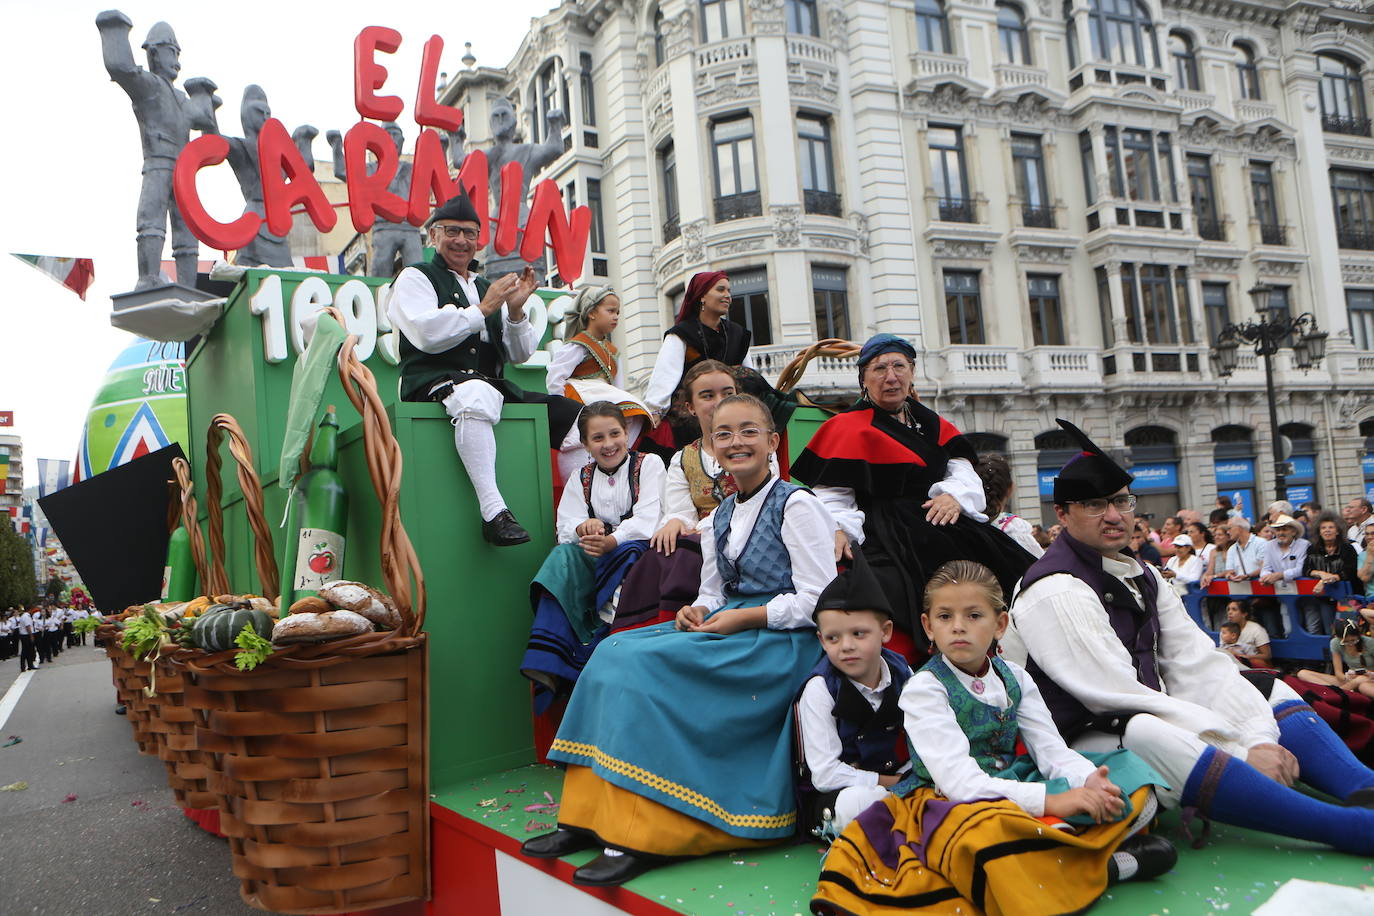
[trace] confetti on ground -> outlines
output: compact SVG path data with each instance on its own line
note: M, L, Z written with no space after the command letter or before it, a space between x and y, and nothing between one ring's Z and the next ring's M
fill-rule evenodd
M524 787L520 787L518 788L511 788L505 790L505 794L522 794L526 791Z
M140 809L145 807L149 804L147 801L139 799L130 803L132 807L140 808Z
M496 807L499 801L495 798L488 799L479 800L478 807L483 808Z
M3 786L0 786L0 791L21 791L26 790L30 787L26 781L20 781Z
M525 832L546 831L554 829L557 824L529 820L525 826Z
M63 803L67 803L75 801L78 799L78 795L75 793L71 793L66 796L62 801Z
M22 742L23 739L17 735L10 735L6 741L2 744L0 744L0 747L7 747L15 745Z
M524 810L529 813L552 814L556 813L559 808L559 803L536 803L525 806Z

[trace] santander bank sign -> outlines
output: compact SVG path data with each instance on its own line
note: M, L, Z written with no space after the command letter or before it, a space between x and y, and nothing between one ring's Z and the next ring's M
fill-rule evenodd
M517 161L502 167L498 217L490 216L487 155L479 149L468 153L456 178L451 177L437 128L455 132L463 122L463 111L437 102L434 88L444 40L435 34L425 43L413 117L421 129L415 147L408 200L387 190L399 164L399 156L388 134L379 124L364 120L349 128L344 140L349 216L357 232L369 231L378 215L389 221L422 225L434 207L465 190L480 216L479 246L492 244L498 256L515 252L518 239L520 259L533 262L540 256L547 236L558 272L570 285L580 278L592 217L586 205L567 213L555 182L546 179L536 184L522 237L518 226L524 170ZM201 203L195 181L200 170L224 162L230 149L224 137L208 133L190 141L179 156L174 173L174 194L187 225L198 239L222 251L235 250L248 245L265 220L270 233L284 237L292 227L292 210L299 205L319 231L328 232L336 226L338 216L280 121L271 117L259 132L258 149L266 218L250 211L227 223L214 219ZM376 95L387 79L387 69L375 59L377 52L395 53L403 40L398 30L371 25L360 32L354 42L354 102L361 117L394 122L405 108L401 97ZM376 160L370 175L369 155Z

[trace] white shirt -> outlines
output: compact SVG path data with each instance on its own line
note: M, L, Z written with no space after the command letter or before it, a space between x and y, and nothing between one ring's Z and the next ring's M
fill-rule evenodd
M682 465L684 451L679 450L671 458L665 475L662 499L662 525L673 519L677 519L690 531L703 531L704 518L699 521L696 508L691 498L691 489ZM722 468L715 458L703 450L700 454L703 469L709 476L716 477L722 473ZM769 454L769 471L776 477L781 475L776 454Z
M1284 581L1290 582L1302 576L1303 566L1310 544L1305 538L1295 538L1285 549L1276 538L1264 543L1262 573L1266 575L1275 572L1282 572Z
M932 672L919 671L906 683L900 702L909 738L916 753L929 772L937 790L951 800L966 801L1007 798L1032 816L1043 816L1046 793L1045 784L998 778L985 773L971 755L968 738L958 723L945 686ZM1065 779L1072 788L1081 787L1097 768L1091 761L1068 748L1059 733L1035 683L1019 665L1007 663L1022 692L1021 702L1016 712L1019 733L1042 775ZM1011 703L1000 677L991 669L981 678L985 691L980 695L971 691L973 677L938 657L975 700L998 709L1007 709Z
M62 620L60 612L47 616L45 624L45 629L49 632L54 632L60 629Z
M551 357L546 378L547 393L554 395L563 395L568 381L577 367L591 356L590 352L582 343L566 342ZM608 383L623 390L625 386L624 377L619 360L617 360L614 378ZM597 377L604 380L604 374Z
M686 357L686 343L676 334L669 334L664 337L656 359L655 366L643 398L644 402L651 410L661 413L666 410L683 377ZM753 368L750 356L747 352L740 365L745 368Z
M1032 525L1026 520L1009 512L1003 512L990 522L1002 531L1036 558L1043 556L1044 549L1034 538Z
M771 629L813 628L812 614L820 593L835 577L833 522L823 504L806 492L799 490L791 493L785 505L780 533L791 558L791 577L795 591L776 596L767 603L767 626ZM726 604L716 559L716 540L710 524L704 522L702 540L702 582L700 592L691 605L704 607L708 615ZM738 559L749 539L766 496L777 483L774 477L757 493L735 507L725 548L728 559Z
M1242 546L1239 541L1233 541L1226 551L1223 570L1219 571L1218 576L1236 572L1251 577L1257 576L1263 568L1265 541L1252 532L1247 543Z
M947 493L955 498L963 514L980 523L987 522L988 518L983 511L986 505L982 482L968 459L952 458L948 462L944 478L930 487L927 495L931 498ZM862 544L864 540L863 526L865 519L864 512L858 508L853 488L818 486L814 491L853 544Z
M1157 570L1128 559L1103 557L1103 568L1139 594L1129 579L1141 575L1154 576L1159 587L1156 608L1161 630L1156 658L1164 690L1156 691L1137 681L1131 655L1113 631L1098 596L1088 584L1065 573L1048 576L1019 591L1011 606L1011 624L1002 642L1004 654L1021 665L1031 655L1045 673L1092 712L1133 711L1150 713L1242 759L1252 745L1278 741L1278 727L1266 698L1241 677L1232 661L1215 651L1210 639L1189 617L1178 595L1165 585Z
M817 791L828 792L855 786L873 786L878 784L879 774L874 771L861 770L839 759L843 749L833 713L835 700L830 694L823 677L817 676L810 679L804 688L798 704L798 717L805 760L811 775L811 784ZM884 693L892 683L890 668L884 658L878 684L871 688L851 679L847 679L875 711L881 706ZM911 766L908 762L899 772L904 772Z
M1178 555L1169 557L1165 565L1165 569L1172 570L1177 574L1173 582L1189 584L1197 584L1205 570L1205 565L1202 559L1197 554L1193 554L1180 567Z
M1346 533L1347 539L1361 551L1363 547L1362 538L1362 532L1365 526L1374 520L1374 516L1370 516L1364 520L1349 527Z
M31 635L33 632L33 618L31 614L27 612L23 612L15 618L17 629L20 635Z
M651 537L658 528L665 466L658 455L646 454L641 465L638 503L631 503L630 466L628 457L613 474L608 474L597 465L593 473L591 489L591 504L597 518L612 526L618 544ZM588 520L587 505L579 471L568 478L558 504L556 528L559 543L578 544L577 526ZM621 520L632 509L630 516Z
M418 268L406 267L393 282L388 313L394 324L417 349L430 354L443 353L457 346L474 333L479 334L480 340L487 341L486 318L474 303L460 308L454 303L439 304L435 289L427 277ZM509 320L509 307L503 303L501 307L504 324L503 338L506 355L511 363L523 363L533 354L538 343L527 315L519 323ZM450 270L470 303L480 302L475 281L477 274L464 277Z

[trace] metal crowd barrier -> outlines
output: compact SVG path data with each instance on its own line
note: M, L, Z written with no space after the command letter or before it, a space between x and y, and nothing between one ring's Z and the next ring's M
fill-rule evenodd
M1313 591L1318 579L1299 579L1276 585L1262 584L1255 580L1233 581L1216 579L1204 590L1191 586L1182 600L1190 616L1216 643L1219 634L1210 625L1204 610L1206 599L1248 599L1267 597L1277 600L1289 632L1287 636L1280 632L1269 632L1273 658L1326 662L1330 656L1330 633L1319 634L1309 633L1304 629L1302 606L1312 601L1336 603L1351 598L1352 592L1349 583L1341 582L1327 585L1319 595ZM1264 625L1264 621L1252 612L1251 619Z

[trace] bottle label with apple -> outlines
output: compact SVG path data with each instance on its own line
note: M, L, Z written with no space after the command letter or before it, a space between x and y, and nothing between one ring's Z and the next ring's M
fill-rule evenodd
M339 578L344 555L345 537L341 534L325 528L300 528L297 552L297 560L293 584L294 590L298 593L303 590L318 591L325 583Z

